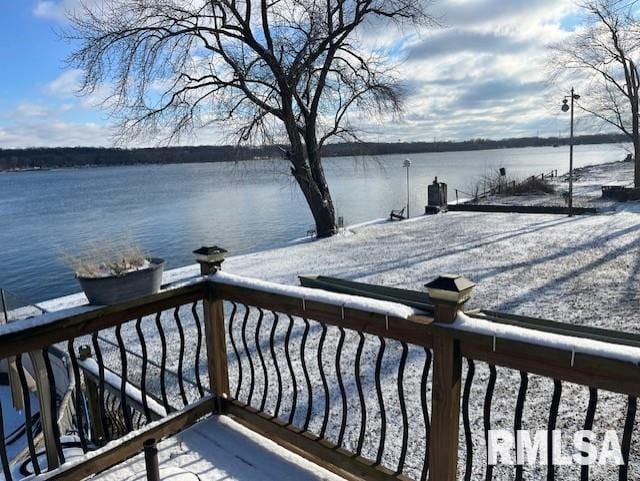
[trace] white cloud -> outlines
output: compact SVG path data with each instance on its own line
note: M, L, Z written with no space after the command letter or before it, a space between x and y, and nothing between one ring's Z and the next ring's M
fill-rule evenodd
M73 97L77 92L79 88L82 71L78 69L72 69L64 72L55 79L45 85L44 90L46 94L62 98L66 98Z
M46 116L48 111L46 107L41 104L30 102L23 102L18 104L15 109L11 112L10 117L15 121L19 122L25 119L28 119Z
M78 1L74 0L52 1L54 0L39 0L33 10L33 12L36 16L47 19L52 19L58 21L64 21L66 18L66 13L68 9L77 6Z
M54 119L45 121L41 119L31 121L25 121L0 128L0 147L5 148L15 148L57 146L108 146L112 144L111 132L108 126L92 123L70 123Z
M83 6L89 6L102 3L105 0L38 0L38 1L32 11L35 16L61 23L66 22L69 13L72 13Z

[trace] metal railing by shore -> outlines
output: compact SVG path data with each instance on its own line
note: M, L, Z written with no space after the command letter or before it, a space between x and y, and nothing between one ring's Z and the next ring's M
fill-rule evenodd
M537 174L538 175L529 176L524 180L520 182L514 180L507 182L499 182L497 186L493 187L487 188L486 182L483 182L483 186L481 191L478 183L478 190L474 193L467 192L460 189L455 189L456 204L460 204L460 195L467 196L462 202L476 202L481 199L494 195L499 195L506 191L507 192L516 190L518 186L539 178L543 181L546 179L554 178L558 178L558 173L557 168L549 172Z

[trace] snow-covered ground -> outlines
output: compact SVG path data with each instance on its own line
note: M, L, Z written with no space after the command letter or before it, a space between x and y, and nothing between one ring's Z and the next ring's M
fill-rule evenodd
M289 284L298 284L297 275L320 274L396 287L420 290L424 284L442 273L462 274L478 284L469 306L523 314L566 322L640 332L636 314L640 303L640 203L621 204L615 212L590 216L576 216L467 213L449 213L397 223L386 223L355 230L334 238L261 253L230 258L223 266L229 272Z

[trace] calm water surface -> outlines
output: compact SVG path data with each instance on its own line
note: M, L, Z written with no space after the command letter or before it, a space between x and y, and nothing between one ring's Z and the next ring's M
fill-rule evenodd
M78 288L72 274L59 260L60 251L75 252L93 242L133 239L148 252L166 259L169 269L193 263L192 249L213 243L226 247L234 254L252 252L286 244L290 240L306 235L313 222L302 197L287 175L286 162L253 162L117 167L0 174L0 285L27 300L37 301L76 292ZM568 148L532 148L411 155L411 216L421 214L426 203L427 186L435 176L448 183L450 199L455 197L454 188L470 191L470 186L483 175L502 167L510 174L522 177L556 169L561 173L568 170ZM327 175L338 211L348 225L386 216L392 208L401 208L406 202L406 172L402 166L403 155L358 159L338 158L325 161ZM577 146L575 160L576 167L622 159L626 154L622 145Z

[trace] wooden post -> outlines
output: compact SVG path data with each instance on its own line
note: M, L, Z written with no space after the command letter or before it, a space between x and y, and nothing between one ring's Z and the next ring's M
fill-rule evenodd
M224 301L216 296L214 289L210 287L203 302L204 318L207 353L207 361L210 387L215 397L215 412L220 414L224 412L224 401L229 395L229 384L224 315ZM224 255L227 251L216 246L211 247L202 247L194 252L201 268L201 276L215 275L224 261Z
M455 481L457 473L458 447L462 360L459 341L434 335L433 349L434 355L434 363L432 397L432 407L431 430L429 444L430 453L429 466L429 481Z
M215 410L219 414L223 412L224 399L228 398L229 392L229 385L224 316L223 300L215 297L214 288L209 288L206 299L204 301L204 314L205 328L208 362L208 370L210 387L215 396L216 402Z
M42 351L34 351L29 354L32 362L39 400L42 430L44 438L48 469L53 470L60 466L56 445L56 435L54 429L54 423L58 423L55 414L51 408L51 400L50 381L47 374L47 370Z
M460 342L452 337L434 333L433 342L434 369L433 373L431 430L429 442L429 481L456 481L457 471L462 361ZM434 306L434 322L438 324L451 324L455 322L459 312L470 297L476 284L461 276L444 275L425 285Z
M94 381L85 372L83 377L88 408L92 438L95 444L100 446L106 443L106 438L100 413L98 387ZM86 345L81 345L79 348L79 360L85 360L92 357L92 352L90 346Z

